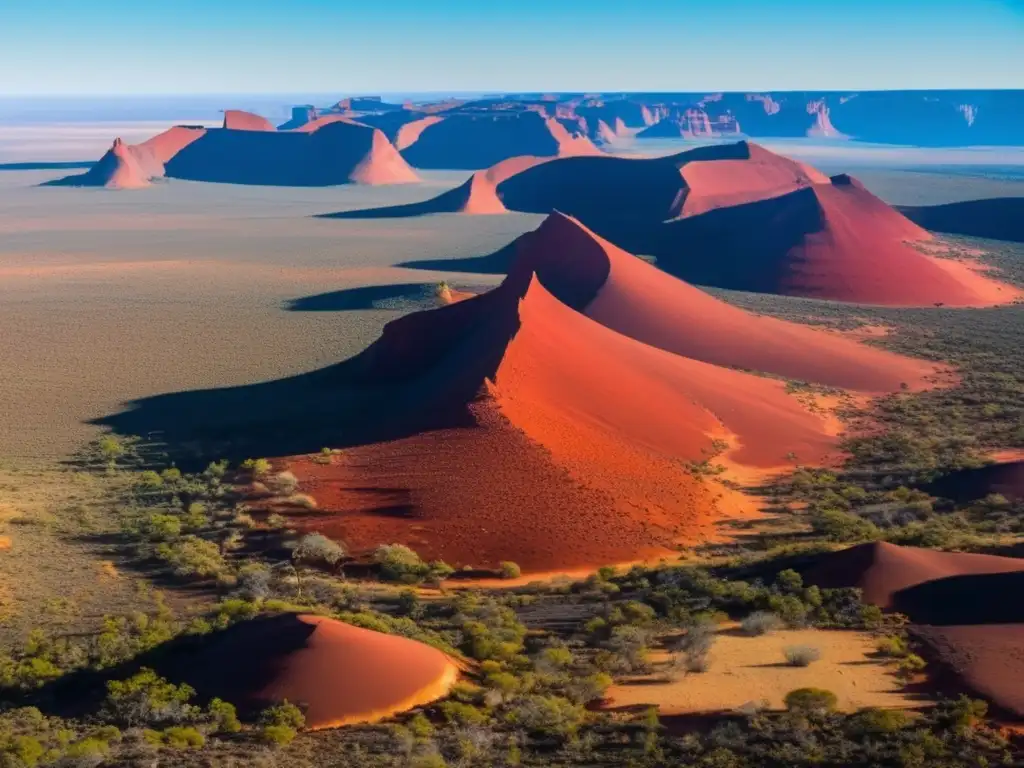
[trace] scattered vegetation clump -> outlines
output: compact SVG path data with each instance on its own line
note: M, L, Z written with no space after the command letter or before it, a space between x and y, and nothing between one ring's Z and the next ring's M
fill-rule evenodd
M810 646L794 645L783 648L783 655L788 665L796 667L806 667L817 661L821 658L821 654L818 649Z
M741 623L741 628L744 633L750 636L759 636L771 633L783 627L784 623L780 617L773 613L762 611L756 611L743 619Z

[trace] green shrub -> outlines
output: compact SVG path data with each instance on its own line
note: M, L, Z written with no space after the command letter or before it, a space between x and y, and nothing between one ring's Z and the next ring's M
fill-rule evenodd
M176 574L183 577L195 577L206 578L220 575L227 569L227 565L216 543L202 539L192 534L173 542L162 544L157 547L156 554L173 568Z
M42 743L35 737L24 735L15 735L5 741L0 739L0 765L13 768L20 768L24 765L28 768L33 768L38 765L46 751Z
M374 552L374 561L379 565L382 578L388 581L394 581L402 583L420 583L430 574L430 566L423 561L418 554L408 547L400 544L390 545L380 545Z
M296 562L305 562L325 565L334 569L346 556L346 549L344 545L319 533L311 533L302 537L293 549L292 556Z
M834 712L838 704L837 696L832 692L824 689L808 687L793 690L786 694L784 701L787 710L802 714L817 714Z
M583 707L568 700L557 696L530 695L522 698L508 716L511 723L528 730L544 734L566 738L573 736L585 719L585 711Z
M268 474L273 469L271 464L266 458L249 458L242 462L241 469L255 477L262 477Z
M169 721L179 722L193 718L198 714L198 709L188 703L196 691L186 684L175 685L160 677L152 669L144 668L130 678L120 681L112 680L107 683L107 695L104 707L107 716L130 727L147 724Z
M264 725L286 726L296 730L302 729L305 725L305 717L300 708L285 700L278 704L267 708L260 713L259 722Z
M896 672L897 677L904 681L908 681L926 668L927 664L923 658L915 654L911 653L901 658L897 665Z
M183 528L181 519L174 515L161 513L152 515L143 522L142 529L144 535L151 541L172 541L180 536Z
M500 563L499 571L502 578L507 579L513 579L518 578L521 574L521 568L515 562L509 561L504 561Z
M297 735L297 730L286 725L275 725L271 724L261 726L259 730L259 737L265 743L276 746L286 746L292 742Z
M880 536L880 532L874 524L857 515L837 509L824 509L814 513L811 518L811 527L814 532L832 541L843 542L867 541L876 539Z
M905 639L899 636L892 635L881 638L877 641L876 646L877 651L880 655L891 658L899 658L907 655L909 650Z
M192 727L178 726L173 726L165 729L162 734L162 742L173 749L197 749L203 747L205 743L205 737L196 729Z
M910 723L910 717L903 711L877 708L869 708L857 713L853 721L855 729L863 733L884 734L894 733L907 727Z
M209 703L207 707L207 713L213 723L215 731L221 733L236 733L240 731L242 727L241 723L237 715L237 711L235 706L218 698L214 698Z
M136 484L142 489L146 491L151 491L159 489L164 486L164 479L157 472L150 470L145 470L136 476Z
M440 711L448 722L466 726L469 725L481 725L487 722L487 717L483 712L472 705L456 701L445 701L440 706Z

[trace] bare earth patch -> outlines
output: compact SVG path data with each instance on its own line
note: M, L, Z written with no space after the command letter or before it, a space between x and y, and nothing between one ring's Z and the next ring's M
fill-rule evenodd
M683 674L676 680L669 681L666 675L672 656L664 652L655 656L656 670L652 675L614 686L607 692L611 707L657 706L662 716L734 710L750 702L765 702L773 709L783 709L783 698L791 690L806 687L824 688L836 694L840 709L852 712L865 707L918 708L922 702L901 692L902 685L882 661L869 658L874 649L873 637L863 632L809 629L780 631L757 637L744 636L732 625L725 625L720 630L710 655L710 667L706 672ZM819 650L822 657L805 668L786 665L783 649L789 646L808 646Z

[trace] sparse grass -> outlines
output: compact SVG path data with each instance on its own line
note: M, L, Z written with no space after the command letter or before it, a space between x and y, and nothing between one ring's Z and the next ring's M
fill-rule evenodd
M783 655L787 664L796 667L805 667L809 666L814 662L820 660L821 656L819 649L809 646L795 645L793 646L786 646L783 650Z

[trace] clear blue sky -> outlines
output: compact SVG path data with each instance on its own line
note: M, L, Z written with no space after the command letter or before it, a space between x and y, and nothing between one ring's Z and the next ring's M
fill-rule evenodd
M595 90L717 90L1024 87L1024 0L586 0L121 0L0 0L0 96L38 94L238 93Z

